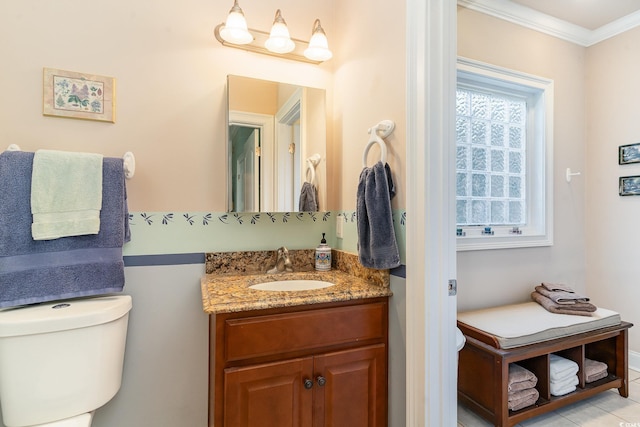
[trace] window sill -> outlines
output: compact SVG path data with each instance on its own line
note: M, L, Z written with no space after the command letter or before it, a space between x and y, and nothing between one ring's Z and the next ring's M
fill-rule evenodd
M456 237L457 249L458 252L480 250L507 249L552 246L554 241L551 236L545 235L486 235L488 236L475 237L477 236L470 237L468 236Z

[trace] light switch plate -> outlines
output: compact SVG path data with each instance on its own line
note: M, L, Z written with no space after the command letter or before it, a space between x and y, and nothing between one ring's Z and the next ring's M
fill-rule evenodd
M336 216L336 237L339 238L343 238L343 228L344 224L343 215L342 216L341 214Z
M448 294L449 296L453 296L457 295L457 280L455 279L450 279L448 282Z

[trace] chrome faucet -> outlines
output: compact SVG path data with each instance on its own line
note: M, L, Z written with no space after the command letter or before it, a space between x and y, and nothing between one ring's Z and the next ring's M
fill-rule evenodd
M289 272L293 272L293 266L291 261L289 257L289 253L287 248L283 246L277 249L277 254L276 263L274 267L267 271L269 274L282 272L286 271Z

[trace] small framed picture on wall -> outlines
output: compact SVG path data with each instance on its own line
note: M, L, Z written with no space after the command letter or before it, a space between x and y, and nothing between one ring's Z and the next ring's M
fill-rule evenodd
M115 78L49 68L43 68L43 115L50 116L101 121L115 123Z
M619 196L635 196L640 195L640 176L629 176L625 177L619 177Z
M619 147L619 164L621 165L625 164L640 163L640 143L634 143L636 144L623 145Z

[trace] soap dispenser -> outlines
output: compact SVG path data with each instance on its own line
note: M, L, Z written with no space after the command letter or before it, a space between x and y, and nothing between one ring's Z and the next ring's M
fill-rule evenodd
M319 271L327 271L331 270L331 248L327 245L325 237L325 233L322 233L322 238L320 244L316 249L315 254L315 269Z

